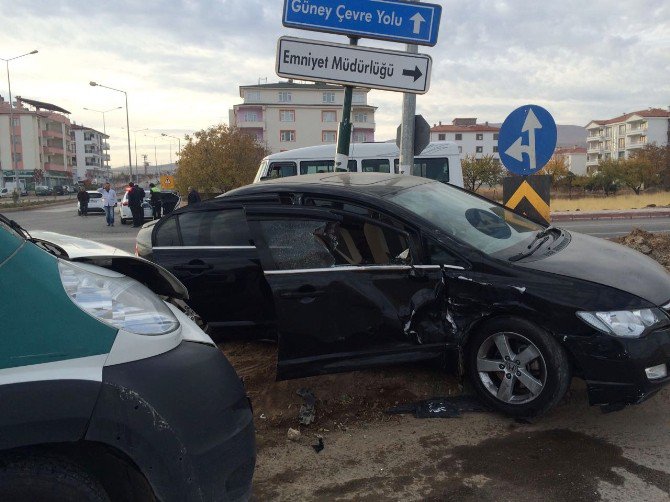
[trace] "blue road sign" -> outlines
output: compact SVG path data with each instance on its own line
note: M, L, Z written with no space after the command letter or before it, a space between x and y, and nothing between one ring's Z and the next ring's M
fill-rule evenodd
M499 131L498 148L501 161L506 168L513 173L520 175L530 175L542 169L550 159L555 149L557 138L557 129L554 119L546 109L536 105L524 105L511 113L505 120Z
M434 46L437 42L442 6L435 4L413 3L397 0L284 0L283 26L293 28L371 38L422 45Z

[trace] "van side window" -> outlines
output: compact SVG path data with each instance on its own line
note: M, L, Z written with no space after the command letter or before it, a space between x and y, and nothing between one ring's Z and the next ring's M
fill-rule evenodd
M357 172L357 161L354 159L349 159L348 164L348 171L351 172Z
M154 247L166 247L181 246L177 224L177 218L173 216L163 222L157 230Z
M466 263L441 245L431 239L425 239L425 248L427 257L430 265L446 265L466 267Z
M390 173L390 163L388 159L365 159L361 161L362 168L361 171L364 172L369 172Z
M268 172L267 177L272 178L279 178L297 175L297 167L295 162L271 162Z
M250 238L247 223L242 209L222 209L213 211L186 212L179 215L179 225L184 246L250 246Z
M334 160L310 160L306 161L300 161L300 175L333 172L334 168Z
M423 177L443 182L449 182L449 160L446 158L417 158L414 160L414 164L411 175Z

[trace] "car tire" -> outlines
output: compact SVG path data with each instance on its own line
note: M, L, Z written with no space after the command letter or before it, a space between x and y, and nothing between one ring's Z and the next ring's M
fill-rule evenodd
M472 384L483 401L496 410L513 417L522 418L538 417L550 410L557 404L567 391L571 378L571 370L567 354L553 336L538 326L526 320L512 317L506 317L492 320L479 327L468 342L466 354L466 370Z
M109 502L109 497L100 483L93 477L81 468L67 459L55 456L32 456L30 457L19 457L4 461L0 466L0 500L9 500L19 502L25 502L41 500L63 501Z

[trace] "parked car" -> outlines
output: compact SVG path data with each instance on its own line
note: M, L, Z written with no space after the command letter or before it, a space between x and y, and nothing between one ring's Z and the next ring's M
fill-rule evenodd
M590 403L614 409L643 401L669 382L667 367L670 357L670 275L655 261L624 246L551 226L546 227L514 213L496 203L450 185L418 177L383 174L330 174L285 178L247 186L194 206L183 208L153 224L146 224L137 235L137 252L172 271L190 290L189 304L209 326L263 330L266 337L278 332L278 378L282 379L443 357L464 369L480 397L492 407L513 416L533 416L548 411L564 396L572 375L586 379Z
M11 198L15 189L18 185L14 182L6 182L4 187L0 189L0 198L8 197ZM21 182L20 181L19 185L19 196L27 196L28 192L26 188L25 183Z
M88 190L87 192L89 195L89 201L87 211L89 213L99 213L104 214L104 208L103 203L102 194L96 190ZM77 200L77 214L81 215L80 203Z
M66 191L63 185L54 185L52 188L53 194L56 195L65 195Z
M163 214L169 214L181 204L181 198L177 193L172 191L164 191L160 193L162 204L162 210ZM128 189L126 189L123 194L119 208L119 216L122 224L126 224L127 222L132 220L132 214L129 206L128 205ZM142 205L143 209L143 215L145 220L151 220L153 217L153 210L150 201L150 194L148 190L146 190L146 196Z
M188 297L185 287L165 269L109 246L48 232L28 232L0 214L0 314L4 322L0 339L0 400L7 405L0 407L0 500L165 500L248 500L255 461L254 430L249 400L235 371L212 340L171 302Z
M53 195L53 191L50 187L37 185L36 187L35 185L35 195L38 196L44 196Z

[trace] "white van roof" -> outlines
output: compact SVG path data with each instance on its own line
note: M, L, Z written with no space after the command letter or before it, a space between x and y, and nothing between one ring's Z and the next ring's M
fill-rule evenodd
M336 144L330 144L299 148L277 153L267 156L264 160L280 161L284 160L319 159L335 157L336 148ZM387 142L377 142L373 143L351 143L349 157L399 157L399 150L395 143ZM440 154L447 155L459 155L458 148L455 143L447 141L438 141L430 143L418 157L429 155L436 156Z

